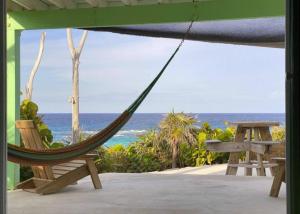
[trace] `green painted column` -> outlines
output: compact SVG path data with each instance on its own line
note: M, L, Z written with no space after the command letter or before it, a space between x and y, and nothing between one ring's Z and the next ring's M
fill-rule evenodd
M20 141L19 133L17 131L15 127L15 120L19 119L20 94L20 32L22 31L17 31L8 27L7 32L7 141L12 144L19 145ZM13 189L20 178L20 169L19 165L8 162L7 169L7 185L8 189Z

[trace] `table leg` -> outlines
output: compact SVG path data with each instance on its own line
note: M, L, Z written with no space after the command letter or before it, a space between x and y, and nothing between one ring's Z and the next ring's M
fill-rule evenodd
M258 128L255 128L254 131L254 140L256 141L260 141L261 140L259 135L260 131Z
M260 176L266 176L265 167L264 169L263 162L263 155L259 154L257 154L258 167L260 168L257 168L257 175Z
M249 164L250 166L251 164L251 153L250 151L246 151L245 163ZM244 175L247 176L252 176L252 168L249 168L245 167L244 171ZM247 132L247 140L248 142L251 141L252 129L248 129Z
M272 185L270 192L270 196L273 197L278 197L281 185L285 180L285 162L280 162L277 164L279 164L276 171Z
M232 152L229 157L228 164L238 164L239 162L240 153L238 152ZM238 167L228 166L227 165L226 175L236 175L237 173Z
M272 141L272 136L270 132L270 128L268 127L261 127L260 126L259 131L261 138L262 141Z
M272 136L270 130L270 128L268 127L261 127L260 126L259 131L261 138L262 141L272 141ZM272 176L274 176L275 168L271 167L270 166L270 171ZM271 157L270 159L269 155L266 155L265 157L268 162L272 162Z
M244 142L245 135L246 133L246 129L238 126L236 132L235 139L234 141L238 143L243 142ZM239 163L240 153L238 152L232 152L229 157L228 164L237 164ZM238 167L236 166L227 166L226 175L236 175L237 173Z

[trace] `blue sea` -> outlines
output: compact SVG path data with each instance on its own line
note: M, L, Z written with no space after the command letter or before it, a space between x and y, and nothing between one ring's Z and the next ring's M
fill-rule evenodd
M157 128L159 123L167 114L162 113L136 113L124 127L104 145L109 146L119 144L127 145L131 142L136 141L137 137L148 130ZM232 122L237 121L276 121L280 122L282 126L285 126L285 114L281 113L238 113L234 114L230 113L192 113L191 115L197 119L197 126L201 126L201 123L206 122L210 123L213 128L226 128L225 122L228 121ZM61 141L70 138L71 132L71 114L62 113L58 114L43 114L44 121L52 131L54 136L54 141ZM119 114L115 113L103 114L85 113L80 115L80 126L82 131L88 134L92 134L99 130L103 129L105 127L116 118Z

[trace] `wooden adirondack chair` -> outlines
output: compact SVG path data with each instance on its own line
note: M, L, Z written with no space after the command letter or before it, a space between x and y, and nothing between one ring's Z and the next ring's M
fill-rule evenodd
M34 176L34 177L27 180L19 184L18 184L16 188L35 193L42 194L48 194L57 192L68 185L76 183L79 180L89 175L91 176L93 184L95 189L101 189L102 187L100 180L98 176L98 171L93 160L97 155L86 155L82 156L76 160L52 166L31 166ZM20 120L16 122L16 126L19 130L21 134L22 140L25 148L36 149L43 149L44 147L40 136L37 129L34 125L33 121L29 120Z

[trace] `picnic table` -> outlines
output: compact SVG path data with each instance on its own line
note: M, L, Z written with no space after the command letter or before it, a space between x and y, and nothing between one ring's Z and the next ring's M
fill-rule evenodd
M244 173L247 177L252 175L252 169L256 169L258 176L266 176L265 168L270 168L272 175L274 171L274 167L277 167L277 164L271 160L272 156L271 153L279 147L281 143L272 141L272 138L270 130L271 127L280 125L279 122L261 121L257 122L249 121L243 121L239 122L234 122L228 123L232 126L236 126L236 133L233 142L222 142L213 140L206 142L208 150L216 152L230 152L226 173L226 175L236 175L239 166L244 168ZM241 162L240 159L242 153L246 153L245 159Z

